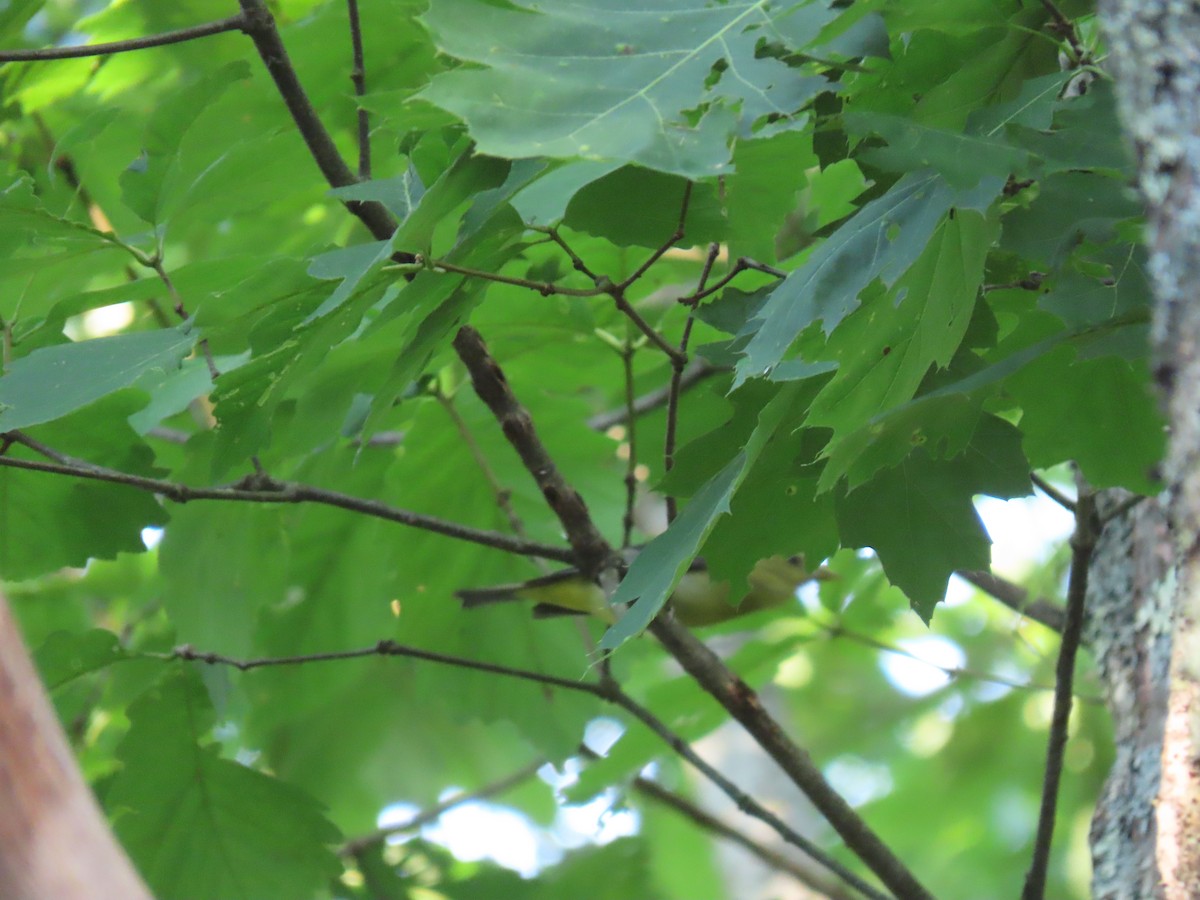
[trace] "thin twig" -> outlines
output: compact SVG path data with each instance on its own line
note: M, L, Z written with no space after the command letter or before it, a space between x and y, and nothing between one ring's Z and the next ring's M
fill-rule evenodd
M643 776L637 776L631 784L635 792L677 812L699 827L722 839L741 847L775 871L786 873L800 883L829 900L853 900L857 896L788 857L765 845L713 815L686 798Z
M243 13L227 18L160 34L105 43L37 49L13 50L0 50L0 63L73 59L116 54L189 41L226 32L243 30L246 20Z
M1073 513L1076 511L1076 501L1072 500L1043 478L1036 473L1030 473L1031 482L1048 497L1065 509Z
M199 488L159 479L135 475L96 465L61 454L18 432L9 432L4 437L29 448L54 461L50 462L17 458L7 455L0 458L0 467L28 470L117 484L157 494L178 503L206 500L276 504L312 503L335 507L520 555L570 562L575 558L571 552L563 548L470 527L388 505L375 500L366 499L299 483L276 480L268 477L250 476L228 486Z
M631 546L633 529L635 519L634 515L637 497L637 479L636 472L638 460L637 447L637 425L634 413L635 403L633 360L635 352L635 345L628 336L621 352L622 357L626 408L629 413L625 424L628 454L624 479L626 490L626 501L623 519L623 529L622 548Z
M358 179L342 158L334 142L315 111L300 82L276 27L273 17L262 0L239 0L243 13L243 29L255 45L313 159L331 187L344 187L358 183ZM362 221L377 240L389 240L398 224L383 205L375 201L343 201L345 208ZM415 259L414 254L398 252L392 257L399 263L412 263Z
M710 286L706 287L701 286L693 294L680 298L681 303L689 304L693 306L701 300L720 291L736 278L741 273L747 271L759 271L779 279L787 278L787 273L773 267L755 261L746 257L740 257L734 261L729 271L716 282Z
M1054 22L1054 30L1060 33L1068 42L1072 49L1077 64L1082 62L1085 58L1085 52L1078 37L1074 24L1058 7L1052 0L1042 0L1042 4L1050 14Z
M525 288L536 292L545 297L556 295L579 297L594 297L606 294L606 290L598 287L582 289L565 287L552 282L538 281L517 277L507 276L484 270L461 266L440 260L434 260L428 262L428 267L434 270Z
M561 235L557 227L547 227L545 228L536 228L532 230L544 232L570 259L575 270L583 274L595 282L599 282L599 276L590 269L582 259L569 245Z
M628 277L617 286L622 292L638 280L670 249L683 239L693 186L692 181L685 183L676 230Z
M357 101L357 134L359 151L358 164L358 175L361 180L369 180L371 176L371 161L369 133L369 115L361 101L365 94L365 79L366 75L360 18L357 0L347 0L348 15L353 57L353 63L350 77L354 87Z
M843 839L846 844L900 900L931 900L932 896L885 843L830 784L808 754L790 739L776 720L766 712L756 692L722 662L712 650L671 617L659 615L648 628L692 678L740 723L756 742L804 793Z
M636 702L612 682L609 689L612 701L641 722L676 752L682 758L690 763L734 801L742 812L767 823L786 841L800 849L810 857L872 900L887 900L886 896L826 853L811 841L797 832L747 794L717 769L705 761L680 737L668 728L647 709Z
M1056 632L1062 633L1065 614L1063 607L1045 598L1030 600L1028 590L985 570L960 570L954 573L990 596L1022 615Z
M694 359L685 367L680 380L680 390L684 391L705 379L725 371L712 365L703 359ZM588 427L596 431L605 432L614 425L623 424L629 420L629 411L626 405L594 415L587 420ZM670 396L670 385L665 385L637 398L634 404L634 415L641 415L662 407L668 403Z
M524 539L527 535L522 521L513 508L511 502L511 491L501 485L487 458L464 419L458 411L454 398L437 389L434 396L450 418L492 491L497 506L505 516L514 534Z
M621 708L639 721L728 795L742 811L769 824L786 840L801 849L819 863L837 874L873 900L888 899L747 795L695 752L692 747L611 680L596 682L573 680L538 672L410 647L391 640L383 640L372 646L360 649L288 656L241 659L216 653L200 651L188 645L178 647L168 654L144 654L155 658L191 661L212 665L227 665L244 672L262 668L311 664L376 656L410 658L438 664L527 681L549 687L590 695Z
M1101 517L1102 524L1120 518L1142 502L1151 499L1145 495L1132 495L1121 502L1105 515Z
M534 777L547 761L539 758L508 775L473 791L457 793L417 813L405 822L379 828L372 832L346 841L338 850L339 856L354 857L398 834L416 831L435 822L448 811L464 804L488 799L502 794Z
M1076 655L1081 639L1085 615L1085 602L1090 564L1100 529L1094 496L1081 482L1076 503L1076 528L1071 540L1072 561L1068 585L1066 619L1057 663L1054 705L1047 743L1046 763L1037 831L1032 858L1022 894L1022 900L1043 900L1056 816L1058 793L1073 696L1073 681Z
M685 366L689 360L688 346L694 323L696 306L695 301L688 303L688 312L678 350L678 357L672 357L672 376L668 386L667 409L664 449L664 471L670 472L674 466L677 435L678 415L682 381ZM703 290L720 251L720 245L714 242L710 244L700 276L697 282L697 293ZM673 522L677 515L677 500L672 494L666 497L666 513L668 523Z
M1017 681L993 674L959 666L945 666L898 646L893 645L864 634L847 629L840 625L813 622L832 639L843 638L884 653L901 656L922 664L942 673L952 680L965 678L980 682L991 683L1018 690L1043 692L1057 690L1057 684L1042 684ZM1089 695L1075 695L1082 702L1097 705L1104 703L1102 697Z
M686 364L686 357L681 358L677 349L673 346L652 326L641 316L628 300L623 285L615 285L601 277L600 283L604 290L614 301L618 310L635 326L659 349L668 356L673 365L680 364Z

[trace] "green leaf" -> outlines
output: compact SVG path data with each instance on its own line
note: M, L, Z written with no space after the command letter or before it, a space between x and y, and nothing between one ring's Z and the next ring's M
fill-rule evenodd
M990 565L989 539L971 500L977 492L1006 499L1030 493L1029 466L1020 449L1020 431L999 418L985 417L964 453L948 459L937 459L919 447L897 466L880 471L868 482L838 498L837 515L844 546L874 548L891 582L903 590L922 619L929 622L937 603L943 599L950 574L959 569L987 569Z
M330 194L342 200L357 201L379 201L396 217L399 222L403 223L419 204L425 192L425 187L415 169L411 166L401 174L393 177L368 181L330 190Z
M67 566L83 567L91 559L111 559L121 552L143 553L142 528L166 524L168 515L152 494L120 485L0 467L0 571L5 579L23 579ZM144 395L133 391L115 394L52 423L34 428L29 435L59 451L93 464L110 467L129 474L155 477L164 474L152 466L152 454L127 424L128 417L144 403ZM42 458L21 445L8 447L7 456L27 459Z
M731 499L768 442L782 423L798 392L796 385L787 385L763 407L757 425L742 450L736 455L694 495L670 527L640 552L609 601L614 605L633 603L617 623L607 631L600 643L600 649L611 651L643 631L660 611L680 578L685 573L721 516L729 512Z
M164 589L163 603L176 630L177 640L209 651L234 656L246 656L252 646L252 636L260 608L284 602L287 587L286 566L289 545L282 528L280 507L255 508L217 503L187 505L176 509L159 549L159 566Z
M219 755L201 743L213 725L214 715L199 680L186 669L169 675L129 707L130 729L116 751L123 766L107 796L107 807L116 814L115 832L154 892L162 897L219 897L231 900L288 900L311 895L342 868L328 846L339 838L339 832L321 814L316 802L299 790Z
M58 632L50 635L34 654L37 667L48 690L52 691L82 675L102 669L127 657L114 633L100 629L93 629L80 633Z
M860 154L859 158L888 171L904 173L930 167L937 171L952 188L965 189L973 188L985 177L1006 177L1010 174L1025 172L1029 167L1031 152L1011 145L1000 136L967 134L932 127L902 116L880 113L847 113L844 118L849 132L858 135L877 134L887 141L888 147L872 149Z
M776 241L789 215L793 214L797 206L796 193L807 183L806 171L818 166L810 135L794 132L786 132L766 139L738 142L734 155L735 174L726 178L725 194L730 230L728 242L731 257L746 256L768 264L776 259Z
M771 292L760 312L760 321L737 367L736 383L771 373L800 332L818 320L828 334L854 309L859 293L878 277L889 287L907 270L922 252L945 214L952 208L985 210L1003 186L1003 178L987 177L975 188L964 191L951 188L935 174L907 175L882 196L864 207L809 256L804 264Z
M120 176L124 202L148 224L165 223L171 211L166 201L174 185L171 180L186 176L180 149L200 112L226 92L234 83L249 78L251 70L244 60L227 65L185 89L177 92L156 108L143 137L142 156Z
M1110 356L1093 359L1074 359L1072 348L1059 346L1008 379L1005 385L1024 410L1021 420L1025 450L1034 468L1047 468L1067 460L1075 460L1095 488L1121 487L1148 495L1162 488L1156 471L1165 451L1165 426L1144 365L1135 366Z
M482 153L511 158L542 156L626 161L691 178L721 173L729 167L731 129L748 136L757 121L771 115L797 128L804 120L795 113L828 84L822 76L803 76L776 59L755 54L757 42L773 39L794 48L817 37L818 32L785 35L773 26L777 12L760 0L712 7L694 0L676 0L650 8L628 3L620 8L594 0L577 4L518 2L507 8L475 0L436 0L422 19L443 52L479 66L440 74L420 96L464 118Z
M58 419L121 389L132 386L151 391L164 382L175 372L196 341L196 333L188 326L159 331L117 335L39 349L15 361L0 379L0 430L16 430Z
M688 182L684 178L627 165L583 187L571 200L568 206L565 223L572 228L605 238L620 246L639 245L645 247L659 247L678 229L682 202ZM701 183L692 185L684 230L687 245L722 240L727 227L721 203L715 185Z
M838 360L838 371L813 402L808 424L833 428L834 434L828 454L834 454L839 440L886 411L913 399L931 367L945 368L956 353L967 330L984 273L984 263L997 230L980 215L967 209L943 221L912 268L898 281L892 294L874 296L844 320L835 331L821 355Z

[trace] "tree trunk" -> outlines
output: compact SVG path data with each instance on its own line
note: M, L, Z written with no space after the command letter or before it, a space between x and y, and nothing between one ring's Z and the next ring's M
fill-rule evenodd
M150 895L112 835L103 816L78 769L55 712L46 695L4 597L0 595L0 897L13 900L150 900Z
M1167 516L1176 553L1175 582L1166 611L1175 623L1162 734L1154 848L1159 881L1154 894L1172 900L1200 896L1200 616L1200 305L1195 294L1200 287L1200 86L1200 4L1175 0L1104 0L1101 4L1123 119L1137 156L1139 184L1147 209L1147 239L1156 303L1153 330L1155 378L1163 392L1171 433L1165 470ZM1129 871L1127 879L1105 896L1141 897L1137 871Z

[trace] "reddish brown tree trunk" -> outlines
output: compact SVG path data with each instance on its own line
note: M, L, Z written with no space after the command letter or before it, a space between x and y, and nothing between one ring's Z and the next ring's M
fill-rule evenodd
M105 820L81 774L4 598L0 595L0 896L8 900L148 900L151 896L109 830Z

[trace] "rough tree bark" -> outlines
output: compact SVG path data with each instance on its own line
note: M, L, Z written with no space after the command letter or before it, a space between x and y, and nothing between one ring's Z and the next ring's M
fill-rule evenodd
M112 835L79 769L4 598L0 595L0 897L13 900L150 900L151 896Z
M1157 299L1152 335L1155 356L1154 372L1166 405L1171 435L1165 470L1167 518L1176 554L1174 583L1165 609L1156 615L1173 617L1175 628L1159 742L1161 775L1153 817L1156 833L1152 845L1155 858L1128 867L1123 878L1103 886L1107 897L1160 897L1182 900L1200 895L1200 671L1200 298L1200 93L1200 4L1192 0L1102 0L1101 5L1122 116L1137 157L1139 186L1146 204L1150 272ZM1144 894L1146 865L1158 870L1153 894ZM1152 649L1144 643L1137 650L1149 656ZM1151 628L1143 639L1157 640Z

